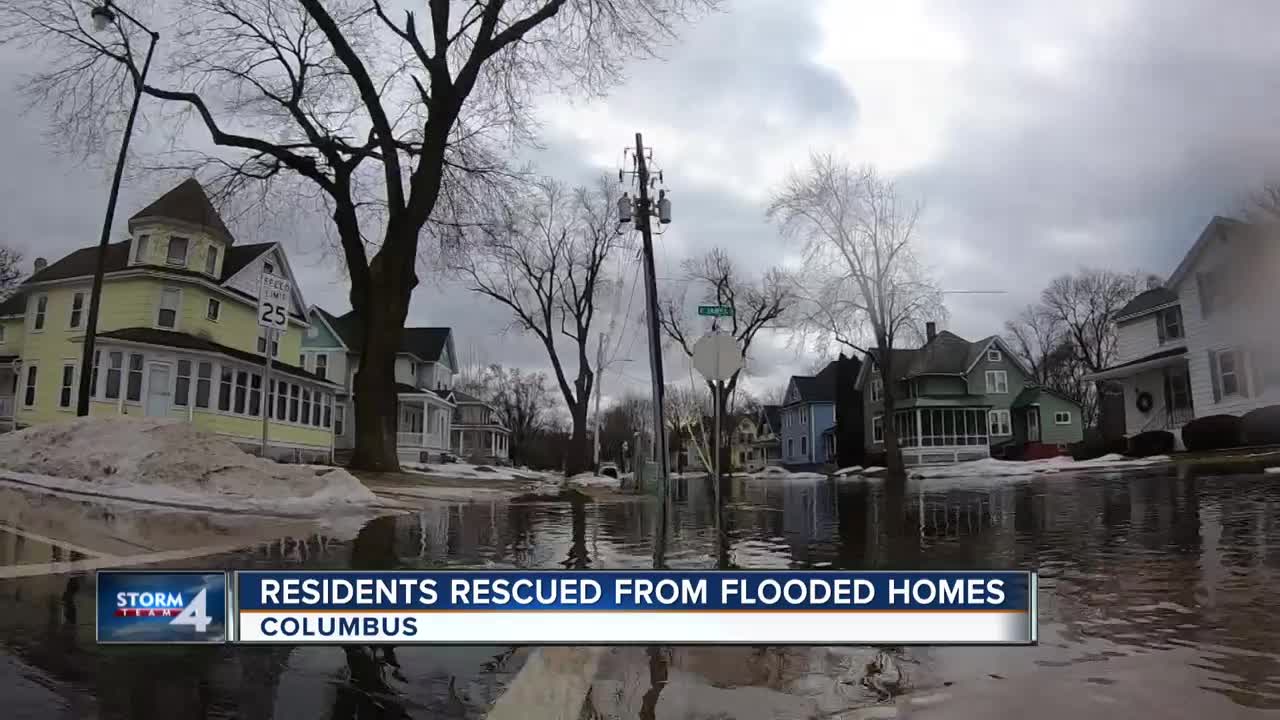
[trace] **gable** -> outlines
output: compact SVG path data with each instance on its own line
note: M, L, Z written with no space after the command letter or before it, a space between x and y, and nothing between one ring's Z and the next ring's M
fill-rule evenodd
M801 397L798 387L794 378L789 382L785 400L785 404L792 404L800 401Z
M965 374L971 381L976 376L980 378L984 377L981 372L987 369L1005 369L1019 372L1024 380L1032 377L1031 371L1016 354L1012 352L1003 339L998 336L992 336L978 347L978 351ZM997 349L1001 351L1001 360L997 363L993 363L987 360L987 352L992 349Z
M322 348L340 348L344 346L341 340L325 320L322 314L313 308L308 316L311 326L303 335L302 343L303 347Z
M224 280L223 285L246 294L256 299L260 290L260 279L266 263L272 264L274 274L284 277L290 282L292 293L291 313L300 318L308 318L308 310L301 294L299 284L290 267L286 257L278 243L271 243L272 247L267 251L259 253Z

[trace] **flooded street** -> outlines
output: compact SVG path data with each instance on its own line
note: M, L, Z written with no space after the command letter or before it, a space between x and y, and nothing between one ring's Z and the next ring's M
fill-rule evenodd
M147 567L426 568L648 568L659 550L670 568L1007 568L1040 570L1040 645L1027 648L614 648L603 656L588 701L597 718L887 718L1092 717L1243 718L1280 713L1280 601L1280 483L1261 475L1185 477L1151 474L943 482L887 494L879 482L736 480L730 483L723 541L716 533L710 487L699 481L677 481L666 548L653 544L660 518L654 502L441 505L424 511L373 520L352 540L336 540L289 524L243 550L193 556ZM0 579L0 697L6 718L250 718L481 717L528 657L529 648L125 648L94 645L92 572L57 572ZM112 542L112 552L158 553L182 533L206 536L211 548L239 533L231 519L133 509L115 513L74 499L43 498L32 508L14 491L3 491L0 507L0 565L21 567L80 560ZM95 539L68 550L57 527L32 524L47 516L78 524Z

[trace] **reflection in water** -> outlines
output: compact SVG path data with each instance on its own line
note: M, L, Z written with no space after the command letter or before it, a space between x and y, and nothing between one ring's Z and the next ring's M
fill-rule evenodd
M1041 574L1041 646L1027 649L721 648L635 648L618 651L603 667L592 701L616 717L712 717L726 706L732 688L751 686L760 694L728 715L737 718L837 713L908 694L1007 682L1047 702L1103 692L1115 697L1138 697L1138 684L1167 687L1172 709L1240 716L1251 710L1280 710L1280 626L1272 617L1280 556L1280 485L1261 476L1116 476L890 487L870 482L725 481L723 514L717 518L714 488L697 480L673 480L673 501L665 518L657 502L440 505L422 512L370 522L353 542L341 543L317 536L287 538L241 554L201 561L203 567L420 568L454 567L673 568L1037 568ZM65 575L0 582L0 687L19 687L17 703L35 717L58 716L51 708L72 708L67 717L481 717L528 653L522 648L99 648L93 642L92 613L76 611L92 601L92 578ZM41 562L63 559L59 550L0 535L0 555Z

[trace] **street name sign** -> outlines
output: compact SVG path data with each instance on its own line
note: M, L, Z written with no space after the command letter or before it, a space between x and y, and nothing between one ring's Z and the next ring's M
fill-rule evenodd
M286 332L290 300L291 286L288 280L273 275L263 274L261 280L258 309L258 324L263 327L275 330L281 333Z
M733 310L730 306L716 305L698 306L698 314L701 316L724 317L729 317L733 315Z

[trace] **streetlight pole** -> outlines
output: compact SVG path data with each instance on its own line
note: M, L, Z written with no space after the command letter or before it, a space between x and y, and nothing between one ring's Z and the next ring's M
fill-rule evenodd
M127 120L114 173L100 239L94 274L79 373L77 416L88 416L89 410L93 362L106 257L122 176L130 141L146 78L159 35L123 10L113 5L112 0L104 0L103 5L92 8L91 17L96 29L101 30L117 22L117 13L127 19L149 35L149 44L142 71L134 77L135 93Z

